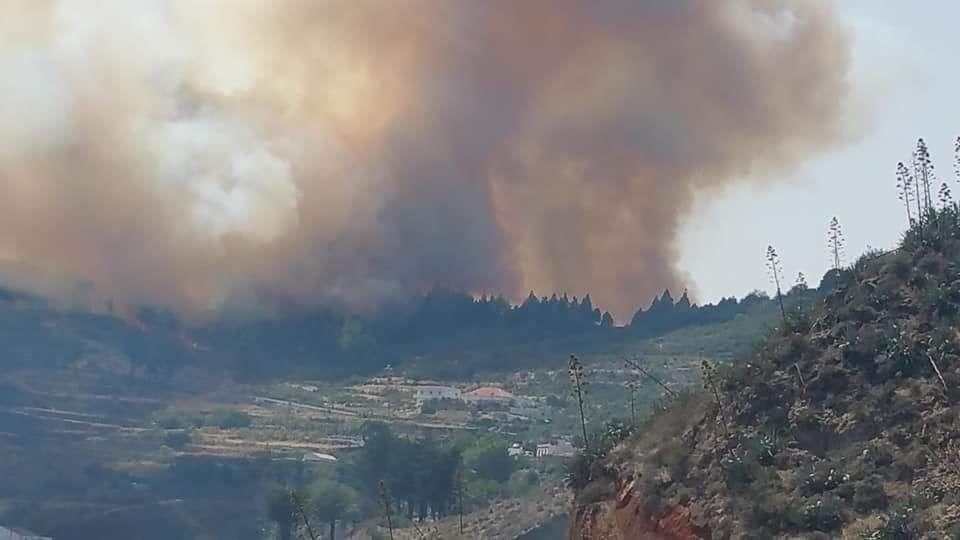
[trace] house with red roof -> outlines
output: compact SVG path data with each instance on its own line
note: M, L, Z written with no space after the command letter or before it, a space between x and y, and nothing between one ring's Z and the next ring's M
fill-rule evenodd
M519 400L517 396L507 391L500 388L489 386L475 389L462 395L463 400L473 404L488 403L493 403L509 405Z

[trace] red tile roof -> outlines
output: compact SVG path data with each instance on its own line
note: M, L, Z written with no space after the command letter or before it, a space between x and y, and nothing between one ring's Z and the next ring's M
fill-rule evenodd
M516 399L516 396L500 388L492 387L481 387L465 394L466 396L484 398Z

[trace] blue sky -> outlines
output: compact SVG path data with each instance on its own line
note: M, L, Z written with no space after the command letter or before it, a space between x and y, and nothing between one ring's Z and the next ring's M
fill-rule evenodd
M796 171L770 182L741 182L719 196L702 197L680 240L682 270L690 276L693 289L702 302L733 294L740 296L756 288L770 289L763 258L766 246L772 243L780 252L789 282L801 271L814 284L830 265L825 239L827 225L831 217L838 216L847 238L848 263L870 246L883 249L894 245L907 221L895 193L894 171L897 161L907 161L918 136L927 139L941 179L947 180L955 194L960 194L960 186L953 172L953 144L960 131L960 70L955 57L960 48L960 2L949 0L928 0L921 2L881 2L874 0L838 0L834 3L853 36L855 104L850 121L855 130L847 144L813 159Z

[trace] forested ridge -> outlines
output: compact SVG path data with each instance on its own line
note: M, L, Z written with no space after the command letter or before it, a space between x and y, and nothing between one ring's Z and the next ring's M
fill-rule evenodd
M538 297L532 291L520 304L512 304L502 296L474 296L466 292L437 288L423 295L386 305L370 315L354 316L332 308L292 309L282 315L245 319L219 319L201 324L190 324L165 311L149 307L138 308L131 314L56 309L40 298L0 289L0 317L10 353L4 361L10 365L33 364L40 359L61 367L81 360L90 352L107 350L129 360L131 372L160 378L189 363L230 370L242 378L266 378L296 373L320 376L341 376L379 371L389 364L398 367L425 355L470 354L449 365L419 365L420 370L438 369L456 375L537 366L517 364L515 359L497 355L493 352L572 339L596 348L630 339L655 337L681 328L725 322L747 312L751 307L773 302L764 292L754 292L741 299L725 298L715 304L695 305L684 290L677 300L668 289L638 310L626 326L616 326L610 313L594 304L589 294L580 298L564 294ZM797 302L821 294L820 290L797 286L786 297ZM831 273L826 274L822 289L830 288Z

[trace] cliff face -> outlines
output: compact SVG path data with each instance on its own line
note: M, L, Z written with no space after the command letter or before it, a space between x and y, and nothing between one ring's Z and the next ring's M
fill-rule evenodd
M576 514L572 517L569 538L573 540L696 540L709 537L708 531L694 524L689 508L682 506L670 506L656 515L651 515L648 507L634 488L634 482L630 482L618 491L615 501L600 502L578 507Z
M728 366L703 364L704 392L682 398L638 428L638 435L584 468L569 536L571 540L778 538L960 538L960 266L960 209L956 215L934 218L922 236L911 230L899 251L864 259L837 274L837 288L809 313L792 313L751 356Z

